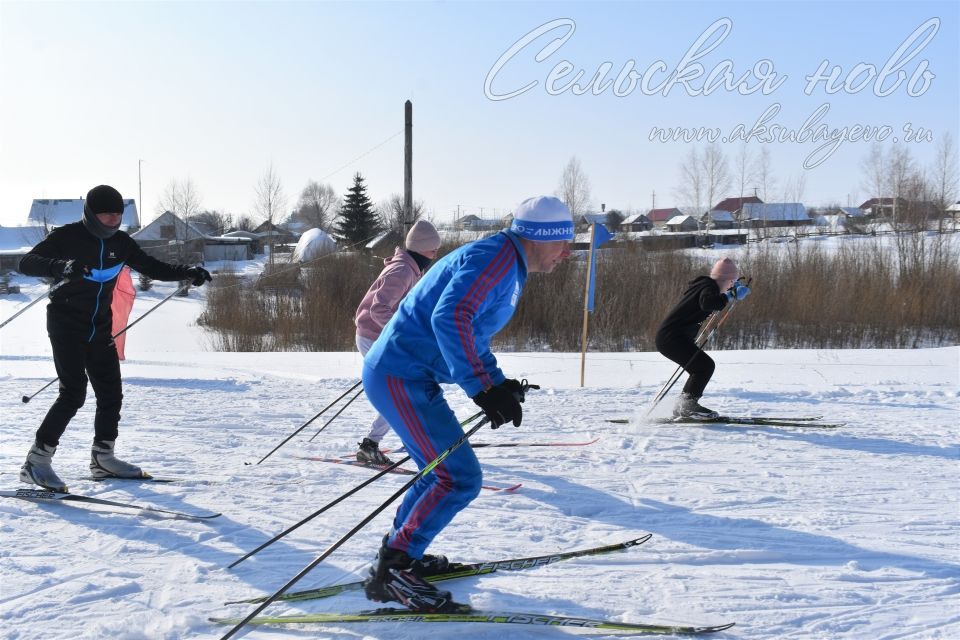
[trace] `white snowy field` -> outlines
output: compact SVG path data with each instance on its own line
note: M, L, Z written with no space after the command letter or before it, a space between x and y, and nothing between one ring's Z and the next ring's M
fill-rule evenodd
M438 538L432 550L460 561L491 560L609 544L652 533L646 545L617 554L574 560L520 573L502 573L445 583L458 599L479 608L608 618L628 622L711 624L737 622L715 638L951 639L960 637L960 347L909 351L714 351L719 366L704 403L729 415L823 416L846 424L838 430L607 423L605 419L634 416L646 405L675 367L656 353L589 354L585 388L579 388L579 354L501 354L504 371L544 386L528 395L522 427L479 431L477 442L597 442L587 447L478 449L487 484L524 484L513 494L484 491ZM195 322L203 291L166 303L131 331L124 365L125 404L117 453L155 473L192 479L175 484L85 481L92 432L93 396L69 426L54 462L75 493L184 511L221 511L221 518L199 522L106 507L0 499L0 638L216 638L227 630L206 622L209 616L246 615L253 605L223 606L224 601L273 593L406 481L390 475L235 568L226 565L371 475L367 470L299 459L295 455L349 456L365 432L373 411L360 398L310 444L323 416L260 466L251 465L356 381L361 359L353 353L215 353L202 351L206 342ZM18 488L17 470L55 393L51 387L26 405L20 401L55 376L43 325L43 303L0 330L0 489ZM556 628L449 625L358 624L329 627L257 628L239 634L246 638L503 638L562 639L574 633ZM392 517L392 506L299 583L295 590L361 579ZM269 607L267 614L355 610L377 607L356 593L323 600ZM24 278L25 295L0 297L0 322L44 289ZM173 289L160 283L153 292L138 295L134 319ZM458 389L448 389L448 400L463 418L478 410Z

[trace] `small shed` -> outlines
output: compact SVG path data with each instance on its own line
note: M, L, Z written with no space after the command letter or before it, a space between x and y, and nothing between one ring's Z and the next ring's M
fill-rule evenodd
M243 261L253 259L252 239L240 237L214 236L205 238L203 250L204 261Z
M385 231L366 244L364 249L376 257L384 258L388 258L394 254L396 247L404 247L404 240L397 231L390 229Z
M697 231L699 227L697 220L692 215L677 215L670 219L665 223L665 227L671 232L684 232Z
M635 232L650 231L653 227L653 222L644 214L635 214L624 219L620 226L622 231Z
M732 213L728 211L715 209L703 215L702 221L706 229L731 229L736 226L736 222Z

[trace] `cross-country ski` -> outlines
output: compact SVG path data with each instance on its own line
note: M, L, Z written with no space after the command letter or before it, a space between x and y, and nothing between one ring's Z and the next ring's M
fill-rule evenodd
M843 423L829 423L819 422L820 418L786 418L761 416L763 417L741 417L718 416L705 418L691 418L677 417L640 420L635 421L624 418L610 419L606 422L617 424L630 424L636 422L636 424L673 425L683 425L687 426L706 425L761 426L818 429L835 429L843 426Z
M652 533L620 543L573 551L563 551L545 555L470 563L452 563L440 573L432 573L426 576L430 582L436 582L487 574L499 571L520 571L538 568L559 562L576 558L603 555L632 548L640 545L651 539ZM277 598L278 601L292 601L320 599L351 591L362 590L364 581L358 581L294 592L288 592ZM231 601L224 604L260 603L266 598L253 598L248 600Z
M440 613L429 613L387 608L353 613L325 613L255 618L247 623L256 626L279 625L334 626L353 623L401 623L405 624L430 623L477 623L556 627L568 629L600 631L636 635L700 635L720 632L732 628L735 622L709 626L645 623L635 623L536 613L499 612L474 610L467 608L462 612ZM211 618L211 622L223 625L236 624L240 619L224 618Z
M370 463L347 458L334 458L318 456L294 456L299 459L358 467L380 471L387 470L387 466ZM523 483L515 483L515 484L503 486L481 485L482 489L490 491L503 491L510 492L515 491L521 487ZM418 472L401 467L397 467L389 470L389 473L394 474L410 476L414 475Z
M193 513L162 509L154 506L103 499L95 497L62 492L57 492L40 489L16 489L14 490L0 490L0 497L14 498L28 501L49 502L62 502L97 505L168 515L180 518L203 520L219 517L221 513Z

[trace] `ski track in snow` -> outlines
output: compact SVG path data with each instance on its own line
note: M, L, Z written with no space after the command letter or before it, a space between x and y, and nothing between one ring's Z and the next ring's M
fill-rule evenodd
M607 423L639 414L673 370L671 364L650 353L588 354L587 388L579 389L579 354L542 353L501 355L504 371L544 386L527 397L523 427L479 431L475 441L599 441L586 447L478 449L487 482L524 484L515 494L484 493L440 535L431 550L467 562L605 545L652 532L654 538L637 549L593 558L581 558L521 573L502 573L445 583L457 598L480 608L608 618L630 622L738 624L713 638L950 639L960 637L960 432L960 347L923 350L713 352L719 366L704 403L727 415L820 416L846 425L838 430ZM132 335L124 368L125 394L118 453L158 475L186 478L173 484L86 480L93 415L93 393L65 433L54 462L75 493L181 511L224 513L211 521L193 521L99 506L0 500L0 638L166 639L219 637L228 629L207 623L208 616L246 615L253 605L223 606L223 601L272 593L407 480L390 475L230 571L226 565L372 475L367 470L296 459L292 455L348 456L365 433L373 412L362 396L310 444L306 441L327 419L323 415L260 466L252 464L356 381L360 361L356 354L216 354L136 350L147 331ZM12 346L5 335L0 361L0 476L6 489L21 487L16 475L36 427L56 394L51 388L26 405L19 398L50 380L52 369L41 334ZM334 627L255 628L242 633L243 638L498 638L562 639L574 634L563 629L472 625L369 624ZM293 588L298 590L362 578L395 509L388 509ZM272 605L266 614L352 610L380 607L353 593L326 600ZM188 327L199 306L187 300L165 318L160 311L142 324ZM477 408L452 386L446 395L459 415L473 415ZM384 446L399 446L390 434Z

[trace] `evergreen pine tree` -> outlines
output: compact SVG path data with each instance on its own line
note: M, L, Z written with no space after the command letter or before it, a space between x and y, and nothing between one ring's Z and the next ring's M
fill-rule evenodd
M364 179L358 172L354 177L354 183L345 196L335 228L335 236L349 245L366 242L382 230L381 223L367 194Z

